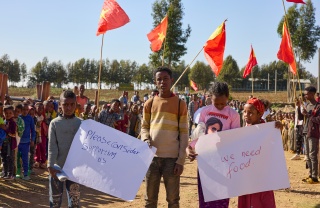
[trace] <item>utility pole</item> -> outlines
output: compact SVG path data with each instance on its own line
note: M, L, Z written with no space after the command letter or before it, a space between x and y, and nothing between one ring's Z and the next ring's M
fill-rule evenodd
M269 84L270 78L270 74L268 72L268 93L269 91L269 86L270 82Z
M275 70L275 95L277 92L277 70Z

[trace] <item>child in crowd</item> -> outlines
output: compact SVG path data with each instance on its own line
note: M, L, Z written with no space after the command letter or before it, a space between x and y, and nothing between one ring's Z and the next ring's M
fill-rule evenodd
M35 136L34 145L32 146L30 146L30 150L29 163L29 168L30 174L35 174L35 172L33 170L34 160L35 162L34 158L35 150L37 142L37 134L35 130ZM37 120L35 116L35 108L33 106L29 106L28 116L29 115L30 115L34 122L34 128L36 131L36 126Z
M5 124L5 121L3 115L3 104L4 103L0 102L0 153L1 151L1 147L6 137L6 133L4 129L3 128ZM2 164L1 157L0 155L0 165ZM2 171L0 175L1 177L2 173Z
M126 133L128 132L129 122L129 115L127 105L123 105L122 112L122 132Z
M133 104L131 108L130 120L129 135L134 136L132 137L137 137L139 133L137 134L138 125L141 125L141 122L139 116L139 108L137 104Z
M20 116L22 112L23 107L21 103L16 103L13 105L14 109L14 116L13 120L16 122L17 126L17 133L16 138L17 142L17 146L19 146L21 138L23 134L25 127L24 121L23 120ZM14 176L19 178L20 177L21 169L21 162L20 164L21 155L22 154L18 153L18 148L17 148L13 151L15 151L14 156Z
M36 108L36 114L35 116L37 120L36 126L37 140L36 153L34 167L36 168L40 167L42 168L46 168L46 147L47 141L48 127L46 123L45 115L44 111L44 107L43 103L39 102L37 102L35 106Z
M19 155L21 155L23 165L23 169L24 177L21 179L28 180L31 178L28 176L29 164L29 149L34 146L35 137L36 137L35 131L35 127L33 118L29 115L28 114L29 108L28 104L24 103L23 106L21 117L23 120L25 125L24 126L25 128L19 144L18 147L18 151ZM18 169L19 171L20 166L19 164Z
M61 207L64 184L65 183L67 193L68 201L68 207L79 207L80 192L79 185L71 181L67 180L64 182L59 181L56 175L59 171L54 168L54 165L58 165L62 168L65 162L74 137L82 121L74 115L76 105L76 95L71 91L68 90L63 92L60 96L60 100L63 114L60 116L52 120L49 127L48 164L47 165L49 174L49 193L50 207Z
M276 207L274 195L273 191L267 191L263 192L256 193L240 196L238 198L238 208L258 207L263 208L274 208ZM247 125L248 126L259 124L264 122L262 119L263 114L265 110L262 101L256 98L250 98L244 107L244 110L243 115ZM281 123L277 121L275 127L280 129L281 125Z
M222 125L221 124L222 129L220 130L225 130L232 129L240 127L240 115L233 109L229 106L227 104L229 96L229 89L227 83L216 82L210 87L209 92L211 95L212 101L212 105L206 106L203 109L200 114L199 123L201 122L206 123L209 119L213 117L218 119L221 121ZM218 207L227 208L229 205L229 199L225 199L214 201L209 202L205 202L201 186L201 182L199 178L198 194L199 196L199 207ZM192 161L196 156L196 154L193 148L189 147L188 149L189 153L188 154ZM201 128L202 128L202 125L197 125Z
M2 160L3 164L3 175L0 177L6 180L13 180L15 175L14 168L14 151L17 147L16 132L17 127L16 123L13 119L14 115L14 110L13 106L9 105L5 105L7 106L4 106L4 113L6 121L6 125L1 125L1 128L5 130L6 132L6 137L3 143L0 147Z
M85 104L84 107L84 113L83 111L80 115L80 118L84 120L91 119L95 119L92 117L91 110L91 104L89 103L87 104Z

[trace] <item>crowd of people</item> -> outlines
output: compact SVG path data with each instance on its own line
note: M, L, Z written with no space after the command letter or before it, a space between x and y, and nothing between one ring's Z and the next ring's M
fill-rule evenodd
M309 169L308 177L302 178L303 182L311 184L318 183L320 169L319 164L319 140L320 106L315 97L316 88L307 86L302 97L296 100L294 112L272 111L270 102L250 96L247 101L229 100L229 89L226 83L215 82L207 92L196 94L186 94L172 93L171 88L173 80L171 69L164 67L159 67L155 72L154 76L157 89L140 97L138 90L128 99L128 92L124 91L121 96L110 101L97 108L85 94L85 85L75 86L73 90L64 90L58 99L51 96L44 102L36 102L30 98L20 102L13 102L8 96L4 103L0 103L0 143L2 172L1 179L6 180L13 180L17 177L28 181L34 173L34 168L48 169L49 175L50 207L58 207L62 204L63 182L58 180L56 175L60 171L54 166L63 167L65 161L74 136L82 120L91 119L123 132L156 147L157 151L146 174L145 180L146 184L145 207L157 207L160 181L163 176L167 195L166 199L169 207L179 207L180 194L180 180L186 157L193 161L197 156L194 146L200 135L206 134L273 121L281 131L284 150L293 153L292 160L304 159ZM239 197L239 207L275 207L274 192L268 191ZM66 180L69 206L78 206L80 195L79 184ZM229 199L210 202L204 202L200 176L198 176L199 207L228 207Z

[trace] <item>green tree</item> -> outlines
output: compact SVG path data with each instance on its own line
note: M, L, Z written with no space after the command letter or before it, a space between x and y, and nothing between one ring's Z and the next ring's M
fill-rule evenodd
M317 43L320 39L320 26L316 25L315 14L315 9L313 5L311 0L307 0L305 5L303 5L298 9L296 4L292 6L288 9L287 15L287 19L291 36L293 46L296 57L298 62L305 61L309 62L314 56L317 51L318 47L317 48ZM278 35L282 36L282 29L284 20L283 16L277 28Z
M152 72L146 64L143 64L137 68L134 72L134 74L132 80L138 84L139 89L141 89L142 82L144 84L148 84L152 83L153 77Z
M186 54L187 50L185 45L191 33L191 28L188 24L187 29L182 29L182 21L184 14L183 10L183 6L180 0L157 0L153 3L152 10L153 10L152 15L154 21L153 23L153 27L157 26L165 16L167 13L168 17L168 25L166 38L164 44L165 44L159 52L151 53L149 57L152 67L157 67L162 65L162 55L164 51L165 65L174 68L179 62L181 57Z
M220 81L228 83L228 85L235 86L236 86L237 79L240 78L239 68L237 63L235 59L230 55L226 57L226 58L224 61L223 66L220 73L217 78L218 81Z
M18 60L14 60L14 62L10 65L8 73L8 78L11 82L15 82L16 83L20 81L21 79L20 68L20 64Z
M189 75L189 80L193 80L196 84L197 83L199 90L201 90L206 89L209 85L214 79L214 76L212 71L209 65L208 65L203 62L197 61L191 69Z
M20 68L21 72L21 81L24 81L22 82L26 81L27 75L28 75L27 72L27 67L25 63L23 63Z

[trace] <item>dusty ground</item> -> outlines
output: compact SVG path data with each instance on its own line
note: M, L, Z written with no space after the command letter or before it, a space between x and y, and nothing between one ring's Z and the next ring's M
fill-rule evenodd
M39 175L33 176L31 181L25 181L18 179L10 182L6 181L0 181L0 207L11 207L15 208L36 207L48 207L48 187L47 172L38 168L35 172ZM288 160L293 155L285 151L288 170L290 178L291 188L287 190L279 190L275 192L277 207L282 208L320 208L320 184L302 184L301 179L308 175L303 160L295 161ZM91 189L82 186L81 204L83 207L143 207L144 202L143 197L145 185L143 182L137 194L136 199L132 202L125 202L121 200ZM196 162L191 163L187 162L182 176L181 185L181 208L193 208L198 207L197 194L196 167ZM164 186L162 184L159 196L159 207L166 207ZM229 207L233 208L237 207L237 198L232 198ZM67 200L64 199L63 207L67 207L65 201Z

